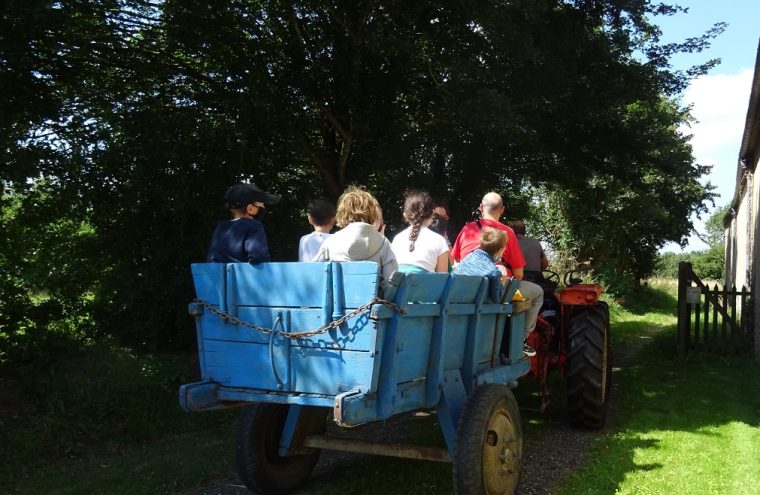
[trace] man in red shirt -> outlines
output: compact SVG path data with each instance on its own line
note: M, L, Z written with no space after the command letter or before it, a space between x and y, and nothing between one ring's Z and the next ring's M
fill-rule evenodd
M532 304L526 315L526 337L535 327L538 314L543 303L543 290L539 285L523 280L525 261L516 236L512 229L499 221L505 210L504 204L500 195L494 192L489 192L484 196L480 205L481 219L466 224L457 237L451 251L451 255L457 263L461 262L467 255L480 247L480 232L485 227L490 227L502 230L507 233L507 245L501 259L507 268L507 274L520 281L520 293ZM534 356L535 352L526 342L524 346L525 355Z

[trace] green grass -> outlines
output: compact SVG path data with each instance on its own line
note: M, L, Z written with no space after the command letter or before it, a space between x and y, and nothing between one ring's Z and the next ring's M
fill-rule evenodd
M760 451L760 366L748 356L722 356L710 354L693 354L684 362L675 357L675 318L655 310L645 316L645 322L637 321L642 317L633 312L622 318L614 330L624 342L643 337L650 339L636 359L615 374L619 392L615 432L601 437L595 444L587 466L573 475L557 492L564 494L714 494L741 494L756 493L760 484L760 465L757 461ZM642 323L651 327L638 328Z
M114 452L93 452L82 458L58 462L51 466L40 467L26 472L23 478L16 480L12 493L63 495L111 494L116 495L174 494L204 487L221 476L226 476L231 470L232 432L229 426L230 420L227 424L184 433L172 433L156 441L125 447Z
M78 355L67 356L41 371L23 370L15 396L33 406L28 416L0 429L0 493L45 494L186 494L234 476L232 440L236 411L187 414L178 409L176 394L178 383L196 380L196 366L188 356L137 356L125 350L96 346ZM760 366L746 356L692 355L685 363L675 359L675 285L656 284L621 304L611 304L612 344L627 360L626 364L615 363L616 418L611 430L594 443L587 464L555 491L559 494L741 494L757 492L760 474ZM325 473L317 473L308 485L309 494L443 494L452 492L451 465L359 455L348 456ZM522 414L526 442L539 439L564 412L561 382L556 372L551 378L553 401L549 416L539 414L540 396L535 382L523 381L516 391ZM405 442L443 446L443 440L434 415L404 418ZM634 359L633 349L641 349Z
M235 413L187 414L178 406L177 391L179 384L197 379L197 366L193 355L137 355L124 349L101 344L95 344L72 350L44 366L13 370L0 385L10 396L0 404L6 424L0 429L0 493L177 493L178 489L201 486L221 473L230 472L231 429Z

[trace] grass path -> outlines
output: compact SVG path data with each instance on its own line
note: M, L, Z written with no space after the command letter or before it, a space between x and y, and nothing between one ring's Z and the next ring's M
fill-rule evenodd
M760 450L760 365L747 356L724 356L708 354L693 354L684 362L675 357L675 319L669 309L675 301L671 298L650 305L655 310L647 312L650 332L637 327L642 323L635 312L617 327L623 342L642 338L649 341L633 361L615 374L620 391L617 401L615 431L601 437L592 446L586 467L576 472L556 490L558 494L599 494L738 495L760 493L760 465L757 461Z
M760 494L760 365L746 356L692 355L685 363L675 359L675 301L671 291L646 291L625 309L612 305L614 386L610 426L600 433L561 432L563 397L556 396L552 416L543 416L533 411L540 400L527 384L517 387L526 434L526 457L543 445L556 444L560 448L539 451L534 472L525 469L520 495L552 492L557 495L590 494ZM36 430L4 432L0 452L26 467L18 470L0 457L0 494L136 494L231 495L246 492L235 485L232 461L232 433L235 414L215 413L194 416L159 414L154 396L146 396L143 404L135 402L133 410L162 416L173 429L138 442L121 443L104 438L99 445L83 446L71 442L58 444L57 456L34 457L71 425L49 420L39 423L46 436ZM368 456L343 456L324 463L301 494L451 494L451 466ZM428 444L443 443L434 416L413 418L407 441ZM133 381L136 371L154 369L136 358L120 365L124 378L111 374L104 382L108 389L83 390L81 396L96 398L105 391L113 392L116 383ZM167 377L155 376L156 386L168 385L167 400L175 401L174 374L168 372ZM62 388L57 374L50 379L64 399L77 390ZM104 359L104 370L114 370L116 360ZM572 436L580 436L574 451L568 447ZM130 386L118 398L130 397L135 387ZM113 422L111 409L101 409L105 418ZM82 376L100 376L95 368ZM147 428L153 416L142 414ZM36 449L25 455L19 448ZM556 470L550 480L546 468Z

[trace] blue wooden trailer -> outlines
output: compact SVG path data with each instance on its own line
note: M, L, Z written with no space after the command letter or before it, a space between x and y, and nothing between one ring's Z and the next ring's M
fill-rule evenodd
M517 484L522 453L522 434L519 411L511 389L530 368L522 353L524 313L513 314L513 304L488 303L486 278L435 273L394 275L382 299L377 298L379 273L375 262L192 264L197 300L189 305L197 326L201 381L180 386L180 403L186 411L203 411L243 405L236 438L236 456L241 478L248 487L259 493L287 493L303 483L314 469L321 448L451 462L457 494L512 494ZM447 448L374 443L326 437L326 417L347 428L419 409L436 411ZM518 284L510 284L503 300L510 302Z

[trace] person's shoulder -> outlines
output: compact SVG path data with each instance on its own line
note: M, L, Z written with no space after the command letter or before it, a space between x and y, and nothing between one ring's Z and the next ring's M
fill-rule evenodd
M396 244L408 239L409 232L409 228L408 227L403 230L397 233L393 238L391 242L392 244Z
M243 217L231 223L247 229L258 229L263 228L263 224L258 220L253 218L249 218Z
M426 241L432 244L432 245L445 246L448 251L449 244L446 238L442 235L428 228L425 228L421 231L428 241Z

